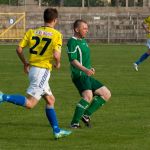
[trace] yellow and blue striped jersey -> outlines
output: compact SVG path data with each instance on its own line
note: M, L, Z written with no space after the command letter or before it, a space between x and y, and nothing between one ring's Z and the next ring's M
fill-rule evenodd
M58 31L53 28L43 26L35 29L29 29L26 33L24 37L19 44L19 46L23 48L28 46L29 48L30 54L29 61L30 65L39 67L44 68L46 68L52 70L53 57L53 53L54 51L58 51L61 52L62 42L62 34Z
M149 31L150 29L150 16L148 16L148 17L144 19L144 23L145 23ZM150 38L150 33L147 33L147 38Z

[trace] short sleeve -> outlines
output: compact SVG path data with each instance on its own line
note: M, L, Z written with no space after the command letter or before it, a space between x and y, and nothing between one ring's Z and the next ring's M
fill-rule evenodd
M69 61L74 61L72 60L77 59L77 47L75 43L75 41L70 39L67 44L67 51L69 59Z
M61 52L62 44L62 40L63 38L61 33L60 33L58 34L57 35L57 36L54 42L54 51L56 51Z
M20 41L19 46L22 47L26 47L28 45L29 39L31 33L31 29L27 31L24 36L22 40Z

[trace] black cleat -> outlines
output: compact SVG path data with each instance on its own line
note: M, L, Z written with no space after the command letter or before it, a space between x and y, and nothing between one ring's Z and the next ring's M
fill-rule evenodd
M82 118L82 120L85 125L86 126L90 128L91 128L90 120L91 122L91 120L89 116L85 115L83 115Z
M75 124L71 124L71 128L76 129L81 128L80 124L78 123L73 123Z

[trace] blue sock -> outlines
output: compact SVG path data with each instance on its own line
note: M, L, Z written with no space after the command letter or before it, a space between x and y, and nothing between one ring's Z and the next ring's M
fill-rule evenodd
M26 97L25 97L21 95L9 95L5 94L1 97L3 97L3 100L17 105L24 106L26 105Z
M149 54L145 53L137 60L139 61L134 62L138 65L146 59L148 59L146 58L150 55Z
M52 127L54 132L56 133L60 132L60 129L58 125L56 114L54 108L46 108L46 115L48 119L50 124L51 124Z

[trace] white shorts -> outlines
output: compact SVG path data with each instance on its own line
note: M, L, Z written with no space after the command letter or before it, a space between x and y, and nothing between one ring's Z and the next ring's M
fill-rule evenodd
M149 50L150 48L150 39L147 39L147 41L146 45L148 48Z
M52 95L52 94L48 81L49 83L50 74L50 70L48 69L35 67L33 65L30 69L28 77L29 75L29 78L30 84L27 90L27 94L31 95L32 96L38 100L40 100L42 96L46 94L48 95Z

